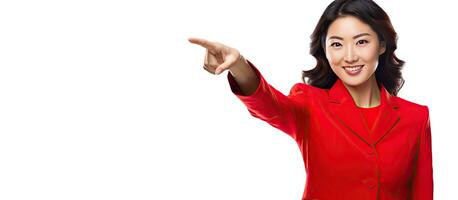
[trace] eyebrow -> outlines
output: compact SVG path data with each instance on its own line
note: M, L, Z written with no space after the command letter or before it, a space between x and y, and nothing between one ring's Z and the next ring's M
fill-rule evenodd
M353 39L355 39L362 36L369 35L370 37L370 34L368 33L363 33L359 34L353 37ZM343 40L343 38L341 37L336 36L332 36L328 38L331 39L336 39Z

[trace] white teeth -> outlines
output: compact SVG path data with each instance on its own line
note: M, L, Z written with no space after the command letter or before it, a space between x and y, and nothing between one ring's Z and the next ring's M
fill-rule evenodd
M344 67L345 70L352 71L356 71L362 68L363 65L358 65L360 66L348 67Z

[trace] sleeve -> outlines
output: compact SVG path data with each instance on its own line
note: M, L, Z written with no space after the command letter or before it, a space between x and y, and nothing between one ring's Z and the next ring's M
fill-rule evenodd
M426 110L426 114L425 121L423 126L421 135L419 141L419 148L417 157L417 161L415 174L412 187L412 194L413 200L433 200L433 176L432 155L432 151L431 128L430 123L429 110L427 106L425 106Z
M295 84L290 91L289 95L287 96L278 91L267 82L259 71L251 62L247 60L248 64L252 67L257 75L260 79L259 85L258 85L256 90L251 94L246 96L242 94L240 89L231 73L228 73L228 79L231 90L242 102L244 104L251 115L264 121L276 128L286 133L297 141L299 139L297 123L298 119L303 119L299 109L299 98L304 99L305 93L302 87L306 84L300 83Z

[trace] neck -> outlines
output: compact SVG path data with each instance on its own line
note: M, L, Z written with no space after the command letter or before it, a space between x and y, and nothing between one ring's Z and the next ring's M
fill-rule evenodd
M367 108L374 107L380 105L380 90L377 84L376 80L375 75L372 75L367 81L359 85L355 86L351 86L344 84L347 89L352 97L355 103L358 107L362 107Z

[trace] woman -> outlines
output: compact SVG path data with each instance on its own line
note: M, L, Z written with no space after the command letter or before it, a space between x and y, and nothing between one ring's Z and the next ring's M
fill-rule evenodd
M258 69L235 49L219 43L197 38L189 38L190 42L200 45L207 49L204 67L208 72L218 74L229 69L228 80L232 91L247 107L251 115L263 120L291 136L298 144L303 156L307 178L303 199L333 200L338 199L390 199L395 200L416 199L433 199L433 180L430 121L428 107L396 97L404 82L400 72L404 62L395 56L396 42L396 34L386 13L372 0L335 0L325 10L312 34L311 53L317 60L317 66L311 70L303 72L304 83L295 83L287 97L267 83Z

